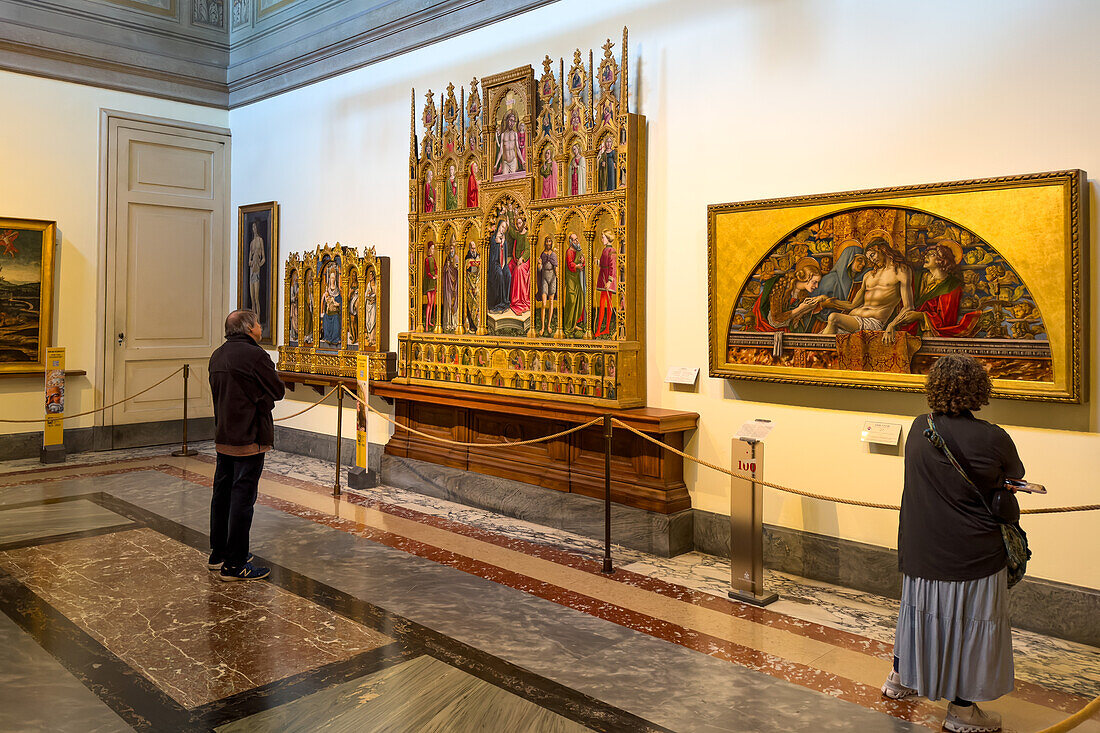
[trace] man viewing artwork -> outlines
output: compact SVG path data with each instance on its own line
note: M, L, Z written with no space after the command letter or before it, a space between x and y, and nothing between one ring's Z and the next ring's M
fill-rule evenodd
M208 560L209 570L219 570L221 581L255 580L267 577L270 569L252 565L249 550L249 535L265 453L273 447L273 406L284 397L285 388L268 353L257 344L262 335L259 321L253 310L234 310L227 318L225 324L225 343L210 356L208 371L214 410L216 451L217 455L210 514L211 555Z

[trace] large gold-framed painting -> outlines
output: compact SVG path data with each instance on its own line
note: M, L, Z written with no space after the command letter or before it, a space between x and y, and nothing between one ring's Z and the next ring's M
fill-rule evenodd
M980 360L992 376L995 397L1078 403L1086 399L1087 319L1086 275L1088 250L1087 179L1084 170L1067 171L714 205L708 206L710 376L762 381L919 391L932 364L944 353L969 353Z
M52 343L54 257L56 224L52 221L0 218L0 375L42 373L45 366L45 351Z

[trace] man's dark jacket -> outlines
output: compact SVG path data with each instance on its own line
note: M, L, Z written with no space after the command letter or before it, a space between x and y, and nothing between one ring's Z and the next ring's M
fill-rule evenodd
M226 338L226 342L212 353L209 363L209 378L213 401L217 444L240 446L255 444L262 446L273 446L273 426L272 412L275 402L283 398L285 389L268 354L248 335L234 335Z

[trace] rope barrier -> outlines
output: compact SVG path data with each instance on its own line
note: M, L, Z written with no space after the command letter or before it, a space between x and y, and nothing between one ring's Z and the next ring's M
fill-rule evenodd
M289 415L278 418L274 418L274 422L284 421L302 414L312 409L320 404L335 392L342 385L335 385L325 394L318 400L305 408Z
M632 427L616 418L611 418L613 423L646 440L689 460L733 477L749 480L774 489L801 496L842 504L899 511L901 506L839 498L803 491L760 479L755 479L749 474L732 471L689 455ZM1057 513L1100 510L1100 504L1063 507L1042 508L1021 510L1021 514L1034 514Z
M576 432L583 430L596 424L602 422L602 417L596 418L586 423L549 435L538 438L512 442L488 443L478 443L455 441L426 433L395 421L387 415L376 410L368 405L367 409L387 422L396 427L431 440L455 446L484 448L491 447L512 447L539 443L544 442ZM345 386L342 388L358 402L358 395Z
M1064 733L1075 728L1095 715L1100 709L1100 695L1091 701L1081 710L1060 722L1054 725L1039 731L1039 733Z
M184 370L182 366L164 378L145 389L135 394L113 403L99 408L71 415L63 415L63 419L72 419L103 411L124 403L144 394L175 376ZM44 423L46 418L30 419L8 419L0 418L0 422L15 423Z

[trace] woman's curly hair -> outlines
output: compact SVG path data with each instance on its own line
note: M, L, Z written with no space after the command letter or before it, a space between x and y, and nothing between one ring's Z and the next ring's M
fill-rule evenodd
M989 403L992 386L987 372L975 358L967 355L949 354L941 357L935 362L928 376L925 388L929 406L933 412L954 415L964 411L977 410Z

